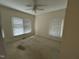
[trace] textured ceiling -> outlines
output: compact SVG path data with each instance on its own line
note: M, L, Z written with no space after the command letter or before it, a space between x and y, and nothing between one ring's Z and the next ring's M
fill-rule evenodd
M37 15L45 13L52 11L53 11L66 8L67 6L67 0L37 0L37 4L45 5L43 6L37 7L45 10L38 10L37 13L35 13L31 10L26 10L32 8L30 7L25 6L27 5L32 5L33 4L33 0L0 0L0 4L11 8L25 12L31 14Z

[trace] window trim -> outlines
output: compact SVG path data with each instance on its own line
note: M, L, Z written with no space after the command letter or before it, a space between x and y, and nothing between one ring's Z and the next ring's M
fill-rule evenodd
M31 31L29 33L25 33L25 32L22 34L18 35L14 35L13 30L12 18L13 17L17 17L23 19L23 31L25 31L24 28L25 28L24 25L24 20L25 18L24 17L16 16L12 16L10 17L11 21L11 26L12 32L12 36L16 37L28 34L32 33L32 21L31 24Z

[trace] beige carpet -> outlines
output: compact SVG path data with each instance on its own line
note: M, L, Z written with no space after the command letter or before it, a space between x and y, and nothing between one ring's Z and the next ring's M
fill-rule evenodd
M7 49L7 59L58 59L59 51L60 51L59 48L60 46L59 42L51 40L52 39L48 39L40 36L32 36L23 40L20 40L8 45L7 46L6 51ZM24 50L18 49L17 47L18 45L22 45L24 48Z

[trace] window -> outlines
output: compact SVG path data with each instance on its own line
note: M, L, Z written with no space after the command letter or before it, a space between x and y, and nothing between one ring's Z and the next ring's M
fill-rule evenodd
M27 33L31 32L32 31L31 26L31 20L27 19L29 20L24 20L24 32Z
M2 30L2 37L4 38L5 37L3 28Z
M52 36L56 37L60 37L61 39L63 31L63 27L64 19L56 18L54 18L51 22L49 30L49 34Z
M12 17L12 23L13 35L15 36L24 34L32 32L31 31L31 20L27 19L19 18L21 17L14 17L16 16Z

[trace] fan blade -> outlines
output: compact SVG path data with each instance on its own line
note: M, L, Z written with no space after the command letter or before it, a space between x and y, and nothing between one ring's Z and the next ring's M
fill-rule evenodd
M46 5L37 4L38 7L44 6L48 6Z
M43 10L45 9L37 8L37 10Z
M32 5L26 5L26 7L32 7Z
M29 9L25 9L28 10L33 10L31 8Z

